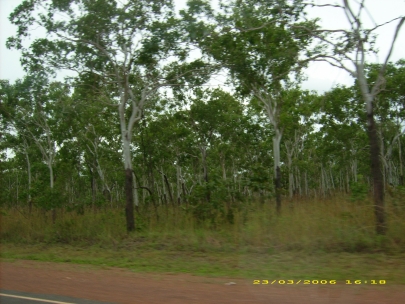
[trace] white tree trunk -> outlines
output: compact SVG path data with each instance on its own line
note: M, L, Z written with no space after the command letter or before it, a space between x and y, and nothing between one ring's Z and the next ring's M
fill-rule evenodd
M26 159L27 165L28 183L28 201L30 212L32 207L31 192L32 176L31 169L31 165L28 152L28 145L25 138L23 139L24 147L24 152Z
M274 165L274 176L276 176L277 172L277 168L281 167L280 166L280 144L282 136L282 132L277 128L275 130L275 134L273 138L273 147Z

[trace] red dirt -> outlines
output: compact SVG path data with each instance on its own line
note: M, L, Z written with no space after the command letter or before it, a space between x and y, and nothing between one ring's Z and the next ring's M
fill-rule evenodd
M185 304L192 303L211 304L243 303L290 304L306 303L313 304L323 303L344 304L375 304L379 303L400 304L405 303L405 287L389 285L374 286L354 285L314 285L310 286L296 285L253 285L251 280L224 278L207 278L183 274L139 274L126 270L117 268L99 269L95 267L69 264L29 261L18 261L14 262L1 262L0 267L0 288L7 290L60 295L116 303L126 303L130 304L145 303ZM224 285L229 282L235 282L235 285Z

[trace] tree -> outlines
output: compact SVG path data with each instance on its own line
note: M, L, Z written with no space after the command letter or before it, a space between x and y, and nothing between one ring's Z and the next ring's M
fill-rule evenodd
M385 184L389 184L394 185L403 184L403 169L401 157L401 137L405 132L404 126L405 116L405 91L402 84L405 80L405 60L399 60L396 64L388 63L386 67L385 78L384 84L381 88L379 93L375 100L375 114L381 147L381 156ZM369 64L366 67L367 80L370 84L375 82L381 69L381 64ZM395 147L397 150L399 162L396 167L393 163ZM394 175L395 167L399 168L398 176Z
M33 143L39 150L49 170L49 189L48 194L52 197L56 197L54 190L54 183L55 179L54 170L55 159L57 151L63 139L67 137L65 131L67 130L62 125L64 114L65 101L69 98L69 86L58 82L49 83L48 80L40 75L28 75L22 80L17 80L15 84L10 86L5 103L10 110L9 115L11 118L9 121L20 138L27 161L28 182L29 194L31 186L31 163L28 152L28 142ZM45 203L53 210L53 219L55 222L57 202L50 201Z
M381 154L381 148L379 142L379 138L374 115L375 109L376 98L385 82L385 76L388 64L399 32L405 21L405 17L399 17L382 24L377 24L372 28L365 28L363 20L363 15L367 13L364 0L358 2L357 8L350 5L348 0L342 0L341 4L324 4L318 6L325 7L331 6L341 9L344 13L349 24L349 30L339 29L334 30L320 29L314 30L309 28L307 33L312 33L318 37L325 50L324 54L315 60L321 61L325 61L332 65L347 71L355 79L359 89L365 106L367 118L367 131L369 139L371 167L374 195L374 210L376 218L376 233L382 235L386 233L386 224L384 202L384 189L382 168L380 156ZM377 52L374 47L375 38L374 31L380 27L396 20L398 21L389 51L380 67L378 74L373 83L369 82L367 78L366 67L367 55ZM315 3L311 6L317 6Z
M190 63L185 62L187 53L181 46L181 33L177 32L172 0L129 0L124 5L121 1L105 0L89 1L71 0L61 1L25 0L10 16L10 21L18 27L17 35L8 39L8 47L23 50L22 63L27 70L43 70L67 69L76 72L81 79L87 78L108 104L116 106L120 125L123 161L125 170L126 216L127 231L133 231L135 227L133 203L134 185L131 149L134 128L141 119L145 108L162 87L174 84L184 84L178 79L204 69L204 65L200 60ZM22 43L32 27L42 27L46 32L46 38L36 38L27 49ZM203 81L197 76L198 81Z
M273 129L274 182L275 186L277 212L281 211L281 193L280 144L283 134L283 128L280 123L280 114L284 111L283 104L293 95L294 81L299 79L302 67L306 65L313 53L309 48L311 35L300 27L315 27L314 22L301 23L301 15L305 6L302 1L264 1L240 0L221 3L222 12L214 13L207 1L196 0L189 2L189 10L183 13L184 19L189 32L189 39L200 47L202 52L212 57L230 72L231 78L235 81L239 93L254 99L260 103ZM203 13L205 19L209 18L208 22L198 17ZM302 54L305 58L301 60Z

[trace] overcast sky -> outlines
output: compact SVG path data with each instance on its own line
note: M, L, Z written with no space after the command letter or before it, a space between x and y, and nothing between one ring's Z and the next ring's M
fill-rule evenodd
M0 79L7 79L14 82L17 78L23 77L24 73L20 65L20 53L15 50L9 50L5 47L6 39L10 36L16 34L16 28L9 22L8 17L15 7L20 4L23 0L0 0ZM342 84L351 85L353 82L352 78L344 71L330 66L326 63L312 63L306 72L309 79L302 84L303 88L322 92L330 89L337 84ZM399 16L405 14L405 0L366 0L366 5L372 19L365 15L364 22L368 25L379 24L387 21ZM308 12L310 17L320 17L322 25L328 29L345 28L348 24L343 13L339 10L335 8L311 8ZM394 32L397 22L383 27L376 32L379 36L377 41L377 45L380 51L378 58L369 58L374 62L382 62L385 58L392 40ZM401 31L397 41L391 61L396 61L405 57L405 26ZM178 8L183 8L186 1L179 0L175 0L176 4ZM341 3L337 0L326 1L322 0L315 0L319 4L335 2ZM350 0L354 4L355 0Z

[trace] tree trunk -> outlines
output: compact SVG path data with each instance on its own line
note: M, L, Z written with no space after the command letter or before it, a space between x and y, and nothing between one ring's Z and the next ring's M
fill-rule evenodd
M292 168L289 168L289 197L291 200L293 196L295 191L294 182L293 183L294 178L292 170Z
M403 165L402 161L401 144L400 137L398 137L398 142L399 164L400 173L399 180L399 185L402 186L404 185L404 180Z
M382 170L380 148L378 135L374 117L373 102L378 90L381 83L378 79L377 82L374 86L371 93L370 93L365 74L364 73L364 60L359 63L356 63L357 78L362 95L365 103L367 118L367 128L370 146L371 171L373 188L374 204L374 209L376 220L376 233L379 235L385 235L386 229L384 199L384 186L383 182L384 178Z
M28 152L28 146L24 137L24 150L26 158L27 164L28 182L28 200L29 210L29 214L31 214L32 210L32 205L31 188L32 180L31 165Z
M372 179L373 179L374 210L376 218L376 233L383 236L386 232L385 212L384 203L384 194L383 175L381 171L380 149L378 141L378 136L376 126L375 127L374 114L372 109L367 113L368 129L368 133L370 144L371 166Z
M54 177L52 163L53 162L49 161L48 164L50 175L50 186L52 192L54 188ZM51 211L52 215L52 223L55 224L56 220L56 208L54 207L53 206Z
M133 195L133 176L132 169L126 167L125 172L125 182L126 204L126 217L127 231L130 232L135 230L134 212Z
M128 137L128 132L125 133L122 139L123 141L123 151L125 171L125 184L126 206L125 210L126 212L126 221L127 231L130 232L135 230L134 210L133 193L133 173L131 157L130 146L130 140Z
M133 192L133 202L138 212L139 203L138 190L137 192L138 187L137 183L138 183L136 176L133 170L132 169L133 177L133 188L132 186Z
M206 147L204 146L200 147L200 148L202 155L203 172L203 176L205 184L206 192L206 200L208 204L210 201L210 191L208 183L209 182L208 177L208 173L207 162L206 160L207 156Z
M273 138L273 144L274 166L274 181L275 185L276 203L276 210L279 215L281 211L281 181L280 160L280 143L282 135L282 134L278 128L275 128L275 134Z
M182 181L181 168L178 164L178 160L176 163L176 177L177 181L176 192L177 195L176 202L179 206L181 203L181 196L182 188L181 190Z
M330 166L329 170L330 176L331 186L331 190L334 191L335 189L334 177L333 176L332 169Z
M162 170L163 178L164 176L164 181L165 185L166 185L170 200L171 204L174 205L174 202L172 193L170 184L167 177L163 172ZM163 186L164 188L164 185Z
M292 160L292 156L294 148L293 144L290 145L286 143L285 145L287 152L287 164L289 175L289 198L292 199L293 195L293 186L294 188L293 182L294 174L293 176Z
M92 202L92 208L95 213L96 210L95 204L96 198L96 181L93 170L91 169L90 168L91 176L91 186Z
M275 181L276 201L276 210L279 215L281 212L281 173L280 168L281 167L277 166L276 171Z

